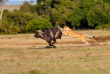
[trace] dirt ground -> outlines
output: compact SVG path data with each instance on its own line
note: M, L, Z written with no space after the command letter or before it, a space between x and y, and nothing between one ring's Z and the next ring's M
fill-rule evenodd
M44 47L49 45L48 44L45 40L44 40L37 38L34 37L34 34L19 34L17 35L1 35L0 37L1 39L0 40L1 44L0 42L0 47L20 47L29 45L30 46L40 46L44 45ZM97 46L106 45L104 44L109 44L110 39L110 35L108 31L105 31L105 34L102 30L102 33L100 30L96 31L92 31L91 33L91 30L88 30L88 32L84 31L81 31L82 33L87 34L91 36L96 36L92 39L90 39L86 37L85 38L89 43L90 45L88 46L93 46L93 45ZM79 45L77 46L82 45L83 45L85 44L78 39L74 38L73 38L69 36L63 35L61 40L59 39L55 45L58 46L56 45L61 45L65 44L63 45L67 44L70 45L68 44L73 44L73 47L75 44L75 46ZM78 33L80 33L80 31L75 31ZM103 34L98 34L99 32ZM90 31L90 35L89 33ZM94 34L95 33L97 34Z
M3 74L45 74L68 74L74 74L72 73L79 74L109 74L110 72L109 70L110 68L109 64L110 60L109 61L110 57L110 31L92 30L81 30L77 31L74 31L81 34L87 34L91 36L95 36L94 39L90 39L87 37L84 38L89 42L90 45L86 45L78 39L63 35L62 38L63 39L57 39L57 43L54 45L58 48L49 48L45 47L48 46L48 43L44 40L37 38L34 37L34 34L26 34L8 35L0 35L0 73Z

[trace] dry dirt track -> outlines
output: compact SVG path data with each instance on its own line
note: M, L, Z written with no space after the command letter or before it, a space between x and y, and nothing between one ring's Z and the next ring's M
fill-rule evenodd
M42 45L42 46L48 46L48 43L44 41L43 43L41 39L38 39L38 40L41 40L41 42L38 42L36 41L36 42L16 42L14 43L15 42L9 41L10 42L4 43L3 44L1 43L0 47L13 47L13 46L19 46L20 47L20 46L27 46L30 45L30 46L39 46L39 45ZM60 42L57 42L55 45L57 46L57 45L69 45L69 44L73 44L74 47L74 44L78 45L81 44L81 45L86 45L82 42L80 40L77 40L77 41L65 41L63 42L59 40ZM89 46L95 45L94 46L100 46L100 44L98 43L99 42L93 39L92 40L88 39L87 41L89 42L90 45ZM8 40L7 40L8 41ZM100 42L100 41L99 41Z
M35 34L22 34L20 35L2 35L0 36L0 40L1 44L0 42L0 47L11 47L18 46L16 47L25 46L45 46L43 47L48 46L48 43L44 40L35 38L34 35ZM90 35L91 34L91 36L95 36L95 38L94 39L90 39L86 37L85 38L89 43L90 45L88 46L96 46L109 45L110 38L110 34L106 34L110 32L106 31L105 30L105 34L102 30L102 32L100 31L93 31L91 32L91 30L87 32L85 31L81 31L82 33ZM80 46L78 45L83 45L85 44L78 39L74 38L71 38L73 37L63 35L61 40L59 39L55 45L57 46L58 45L66 45L73 44L73 46L78 46L76 45ZM80 34L80 31L76 32L78 33L79 32ZM98 35L99 32L100 35Z
M39 43L36 42L34 43L17 43L13 44L15 43L10 44L10 46L17 45L15 46L22 45L48 45L48 43L43 43L37 42ZM59 42L54 45L58 46L57 45L70 44L85 44L83 42L79 41L68 41L66 42ZM97 46L100 45L97 41L93 40L86 40L91 44L88 46L95 45Z

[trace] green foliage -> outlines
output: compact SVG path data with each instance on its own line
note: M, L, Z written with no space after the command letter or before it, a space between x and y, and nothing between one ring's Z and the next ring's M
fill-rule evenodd
M1 33L10 34L15 34L20 32L20 30L18 26L13 24L14 23L9 23L6 21L2 21L2 23L0 23L0 31Z
M37 30L42 30L46 28L48 28L52 26L51 24L47 19L41 18L42 19L37 19L31 20L27 26L26 25L26 30L29 32L35 32Z
M82 9L76 8L73 12L69 14L68 22L69 20L72 24L70 25L76 26L80 26L80 21L83 20L84 16L84 12L81 10Z
M88 20L89 26L95 27L94 26L97 25L96 27L99 28L97 27L104 28L104 26L107 26L104 24L108 24L108 19L107 15L103 13L99 10L98 9L94 9L94 10L89 12L88 15Z
M26 1L25 0L23 4L26 5L30 5L30 2Z
M31 14L30 12L24 12L26 13L23 12L16 11L12 12L8 12L7 15L6 14L3 20L7 20L7 22L12 23L15 25L19 26L20 30L20 32L26 32L26 29L25 28L29 21L36 18L38 15L39 14L35 13Z
M59 19L60 16L58 12L54 7L52 11L53 11L52 17L51 15L50 19L53 25L55 25L55 24Z
M9 11L7 9L3 11L3 14L7 14Z
M20 11L23 12L30 12L31 10L30 11L30 6L28 5L23 5L20 7Z
M47 24L44 23L47 22L52 23L53 26L59 25L63 25L62 24L70 26L72 28L79 29L83 28L100 29L110 29L110 1L108 0L36 0L37 2L38 3L34 5L30 5L32 4L28 2L23 2L25 3L21 6L19 11L15 11L9 12L11 11L4 10L3 15L3 21L5 21L10 24L7 25L9 25L13 24L13 26L15 26L19 27L20 31L20 33L27 32L27 31L30 32L32 31L33 32L37 29L43 29L51 26ZM1 23L3 24L2 21Z

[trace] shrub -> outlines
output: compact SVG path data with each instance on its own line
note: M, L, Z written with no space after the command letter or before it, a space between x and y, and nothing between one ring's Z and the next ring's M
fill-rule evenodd
M20 7L20 11L23 12L30 12L31 10L29 5L23 5Z
M37 19L31 20L27 26L26 25L26 30L29 32L35 32L37 30L42 30L46 28L48 28L52 26L51 24L47 19L41 18L42 19Z
M10 24L6 21L4 21L0 23L0 29L1 33L10 34L15 34L19 32L20 32L20 30L18 26L13 24L14 23L10 23Z
M29 21L33 19L38 18L37 16L39 15L36 13L30 14L32 13L28 12L23 13L25 12L14 11L13 12L9 12L5 15L4 16L3 20L5 20L9 23L12 23L18 26L19 26L20 30L20 32L24 33L25 31L26 33L26 26L29 22Z

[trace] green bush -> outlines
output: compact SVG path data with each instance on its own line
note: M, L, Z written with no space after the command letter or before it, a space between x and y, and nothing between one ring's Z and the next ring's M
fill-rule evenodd
M20 32L20 30L18 26L13 24L14 23L9 23L6 21L2 21L0 24L0 31L1 33L10 34L15 34L19 32Z
M35 32L37 30L42 30L46 28L48 28L52 26L50 22L46 19L42 18L43 19L37 19L31 20L27 26L26 25L26 30L29 32Z
M12 12L8 12L7 15L4 16L3 20L5 20L9 23L12 23L18 26L19 26L20 30L21 34L22 33L26 32L26 26L29 22L31 20L36 18L37 17L38 19L37 15L38 17L37 13L30 14L32 13L29 12L27 12L23 13L25 12L14 11Z
M12 11L4 10L3 15L3 20L7 21L8 25L3 23L1 23L5 25L3 25L6 29L9 29L5 27L9 26L8 27L13 24L14 28L15 26L18 27L20 29L20 33L33 32L38 29L42 29L40 30L47 28L51 26L51 22L53 26L61 25L63 24L75 29L87 28L90 29L110 29L110 1L108 0L75 0L37 0L37 4L33 5L32 3L32 5L28 2L24 2L24 3L20 8L20 10ZM1 24L1 26L2 29L2 25ZM6 30L5 32L7 32Z
M23 5L20 7L20 11L23 12L31 12L30 6L28 5Z
M95 29L97 30L101 29L101 26L96 26Z

